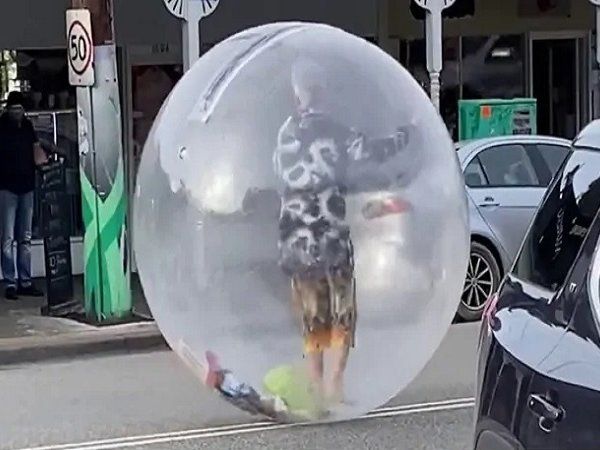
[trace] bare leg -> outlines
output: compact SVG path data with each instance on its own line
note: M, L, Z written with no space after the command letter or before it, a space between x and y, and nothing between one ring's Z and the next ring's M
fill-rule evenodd
M328 397L331 402L336 403L340 403L344 401L344 376L348 360L350 349L350 335L346 330L338 329L333 331L334 335L331 350L331 370L330 379L328 387Z
M323 385L324 367L324 363L323 352L312 352L307 355L307 361L308 365L309 377L314 388L317 398L322 398L323 394Z
M331 344L331 333L329 328L320 328L320 327L307 334L305 338L305 352L308 368L308 375L313 387L317 401L320 402L324 399L325 390L324 381L324 351L329 348Z
M331 362L331 370L327 392L329 401L336 403L340 403L344 401L344 377L350 351L350 349L354 344L354 333L356 317L356 306L355 287L352 277L329 277L328 279L332 306L332 312L337 325L332 328L331 335L331 348L330 352Z

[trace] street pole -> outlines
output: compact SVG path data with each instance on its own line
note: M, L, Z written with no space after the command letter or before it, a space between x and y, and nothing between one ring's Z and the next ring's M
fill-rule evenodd
M201 43L200 42L200 30L199 28L200 22L193 22L183 21L182 28L182 32L183 68L184 72L187 72L195 62L199 59Z
M90 11L92 25L94 85L77 87L78 138L80 154L80 172L84 233L84 299L86 314L89 320L96 323L106 323L119 322L132 314L132 299L130 285L130 261L127 249L127 194L124 166L120 101L113 19L113 0L71 0L71 9L86 9Z
M415 0L418 6L426 10L426 19L425 23L426 31L427 61L427 68L430 78L430 94L432 102L439 113L440 110L440 93L441 89L440 76L443 66L443 32L442 25L443 21L442 14L443 10L453 5L456 0Z
M220 3L220 0L163 0L163 2L171 14L183 21L182 28L182 42L183 64L184 72L187 72L200 57L201 44L200 33L200 28L201 20L214 12Z

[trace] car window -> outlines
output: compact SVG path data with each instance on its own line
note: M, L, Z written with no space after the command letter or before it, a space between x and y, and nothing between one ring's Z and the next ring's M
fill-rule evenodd
M490 186L499 187L538 186L540 185L536 172L524 146L519 144L510 144L492 147L480 152L478 156L480 160Z
M543 158L547 166L550 171L553 177L561 166L568 154L569 150L567 147L557 145L547 144L537 144L536 146Z
M553 291L558 290L563 284L577 255L600 206L600 151L580 150L571 154L568 161L550 188L533 222L513 269L513 273L516 277Z
M464 171L465 183L468 187L477 187L486 186L488 183L483 169L480 161L478 157L475 157L467 166Z

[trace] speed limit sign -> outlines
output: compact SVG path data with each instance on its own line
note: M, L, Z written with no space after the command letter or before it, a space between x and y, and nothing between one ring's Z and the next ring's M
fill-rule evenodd
M70 84L74 86L93 86L95 82L94 69L94 46L92 36L91 16L89 10L85 9L71 9L66 11L69 77Z

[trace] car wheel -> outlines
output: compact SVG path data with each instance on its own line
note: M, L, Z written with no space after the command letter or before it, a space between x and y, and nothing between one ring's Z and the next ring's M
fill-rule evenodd
M487 301L493 293L497 290L501 277L499 265L493 254L486 246L476 242L472 242L466 278L460 304L457 313L460 318L467 321L474 321L480 319L484 308Z

